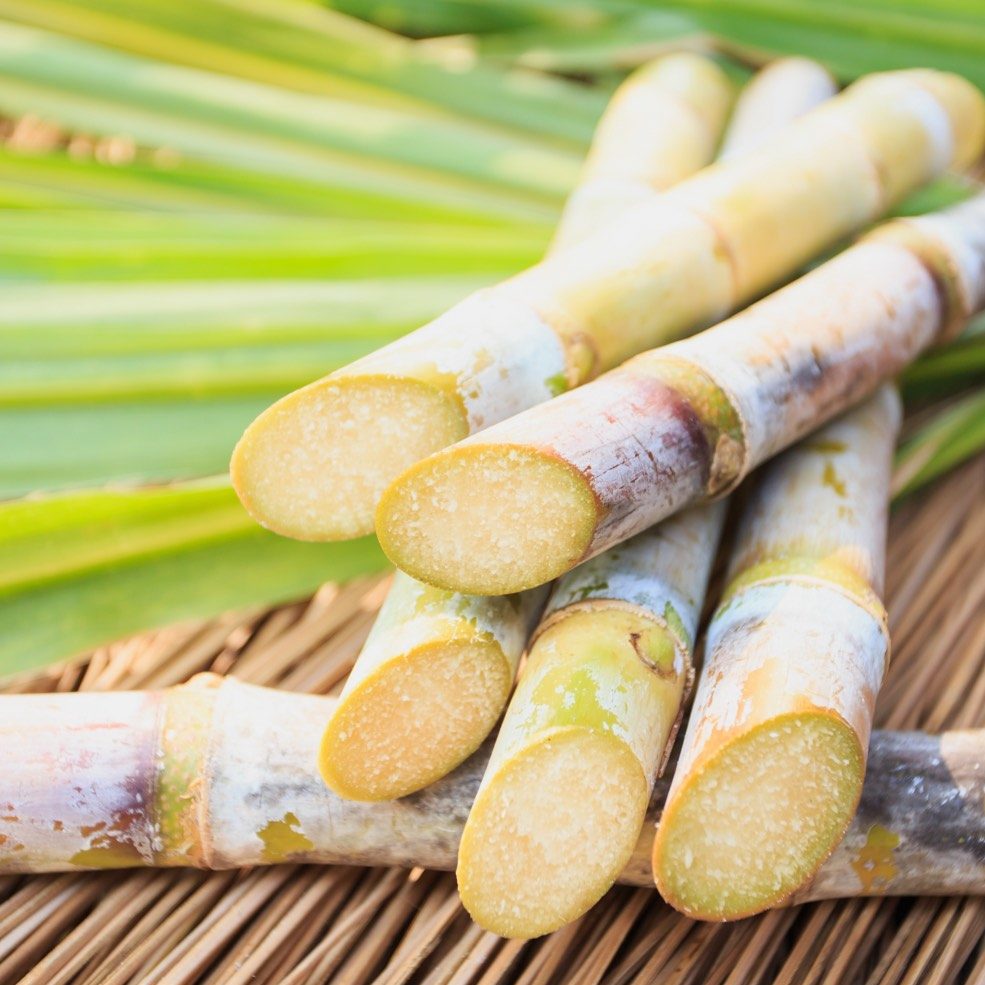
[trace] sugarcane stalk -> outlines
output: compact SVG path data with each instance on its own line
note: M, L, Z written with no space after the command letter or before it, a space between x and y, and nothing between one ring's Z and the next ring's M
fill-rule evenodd
M578 390L515 417L413 466L388 488L378 510L378 533L385 552L399 567L426 581L462 591L511 592L547 581L694 502L726 494L758 464L870 394L932 344L950 338L971 315L985 306L985 195L943 212L890 222L821 267L703 334L644 354Z
M732 100L732 88L715 62L698 55L683 52L664 56L637 69L618 87L597 127L579 182L566 204L551 248L555 251L584 240L615 218L697 172L713 159Z
M509 697L520 657L546 598L546 588L503 597L468 596L435 589L398 572L371 632L355 664L324 733L319 753L319 766L325 782L339 795L358 800L386 800L404 796L441 778L474 753L496 724Z
M654 875L663 896L684 913L702 919L736 919L773 907L809 881L846 831L861 794L875 702L888 663L889 641L885 609L881 602L892 455L901 416L899 400L892 388L883 388L875 397L772 462L758 483L740 526L724 595L707 631L704 664L679 760L654 845Z
M533 307L511 299L509 289L474 294L445 315L393 345L280 399L249 427L235 449L231 463L232 481L248 511L262 524L286 535L308 540L344 539L372 531L374 507L385 485L405 467L429 453L568 387L569 357L560 334ZM617 91L598 126L581 181L565 208L551 252L568 247L595 230L595 224L613 217L608 210L631 206L698 170L712 159L734 91L723 71L708 58L682 54L665 57L633 74Z
M233 481L249 512L271 529L304 539L336 539L367 532L373 507L388 482L422 457L581 383L637 353L707 326L793 272L818 253L876 218L906 193L951 167L963 167L980 154L985 136L985 102L977 90L956 76L921 70L865 78L756 150L702 172L583 241L500 285L472 295L428 326L279 401L248 428L232 458Z
M531 625L544 601L543 593L501 597L468 596L429 587L399 572L365 648L358 658L321 744L320 766L327 784L341 795L365 801L406 796L446 774L475 750L502 714ZM698 170L713 154L727 109L730 89L717 65L702 56L681 54L664 57L634 73L617 91L598 128L579 185L567 204L551 250L571 245L613 213Z
M775 60L759 71L740 91L719 152L719 160L727 160L740 153L745 153L772 136L783 125L792 121L835 95L838 90L837 84L829 72L819 63L804 57L788 57Z
M694 637L725 513L723 502L682 513L572 570L558 584L532 643L525 670L507 712L463 836L457 872L462 901L475 920L489 931L514 938L548 933L580 916L615 882L638 840L650 794L673 744L691 682ZM833 94L833 82L820 65L794 58L767 67L742 91L723 143L736 154ZM553 819L545 831L543 817Z
M0 737L7 752L0 802L0 872L39 872L153 866L186 866L221 869L286 862L454 868L461 831L488 759L484 750L436 785L402 800L371 804L343 800L326 788L316 768L318 726L330 713L335 699L282 692L204 674L189 684L163 691L0 696ZM859 811L840 847L795 901L838 896L985 893L985 775L985 729L931 735L919 733L873 733L867 777ZM656 784L650 815L621 881L638 886L653 886L650 864L655 819L668 787L663 779Z
M560 581L531 646L525 668L511 700L463 836L457 870L459 891L465 907L480 926L506 937L532 937L547 933L579 917L609 889L626 865L638 841L654 784L670 751L693 674L691 656L706 585L724 515L724 504L714 504L687 512L575 569Z

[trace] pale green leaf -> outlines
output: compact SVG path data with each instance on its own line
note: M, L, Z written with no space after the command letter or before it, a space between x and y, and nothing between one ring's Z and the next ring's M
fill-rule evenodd
M439 65L406 39L321 8L307 0L140 0L0 0L0 16L152 58L306 92L392 107L414 114L457 113L474 123L484 120L543 139L549 136L583 148L604 105L604 95L589 88L534 73L498 70L481 63Z
M123 211L100 216L96 222L90 214L30 209L0 214L0 280L37 281L215 279L255 280L384 278L398 276L442 274L509 275L539 260L551 234L549 225L483 226L460 223L452 224L312 219L269 215L177 214Z
M911 494L941 475L985 449L985 387L954 401L902 444L897 455L894 479L894 494L899 497Z
M326 581L340 581L383 568L386 562L373 538L328 545L299 543L262 530L250 520L223 479L211 483L140 491L100 491L0 504L0 677L44 666L125 635L179 621L212 616L224 611L304 597Z
M342 365L430 319L484 282L471 277L422 278L326 282L264 281L140 284L53 284L44 288L7 286L0 299L0 496L117 482L161 482L225 471L232 447L248 423L279 396Z
M574 182L580 162L578 155L471 126L467 121L416 119L395 110L354 104L146 59L27 27L0 22L0 110L16 114L33 112L69 128L100 134L125 134L148 146L169 146L212 163L400 198L416 198L435 205L494 215L536 216L550 210Z

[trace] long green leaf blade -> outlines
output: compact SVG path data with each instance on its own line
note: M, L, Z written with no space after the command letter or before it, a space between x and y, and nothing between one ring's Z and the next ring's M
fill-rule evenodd
M516 30L504 30L479 38L477 48L481 55L524 65L574 72L626 67L653 55L657 46L700 33L724 48L758 63L775 56L801 54L820 61L845 82L870 72L924 66L957 72L985 88L985 62L980 55L985 45L985 16L979 3L876 0L821 2L814 0L646 0L594 0L586 5L593 14L581 28L572 16L561 28L551 24L552 0L529 0L515 5L526 12L526 26ZM387 7L413 12L415 0L398 0L374 7L381 18ZM347 10L354 4L371 8L372 2L345 0ZM490 6L489 0L479 0L474 6L484 11Z
M470 224L503 225L504 215L476 214L473 210L421 200L372 188L360 190L327 182L240 169L230 164L215 164L167 153L155 153L150 160L145 155L128 164L109 165L89 159L75 159L62 152L26 153L0 149L0 203L18 208L139 209L157 212L236 212L340 217L412 222L466 222Z
M436 63L406 39L327 10L305 0L143 0L138 4L125 0L0 0L0 16L152 58L297 90L408 110L461 114L470 121L486 120L507 128L584 146L604 105L604 95L586 87L532 73L503 72L478 62L449 68Z
M254 526L223 479L212 484L133 492L75 493L34 502L0 503L0 559L7 558L4 580L0 586L0 677L41 667L134 632L259 604L267 605L305 596L327 581L344 580L383 568L386 560L372 538L331 545L306 544L279 537Z
M352 360L424 322L493 277L420 277L328 282L264 281L139 284L56 284L44 288L8 286L0 295L0 440L0 497L113 482L162 482L224 472L232 446L251 419L282 394Z
M538 261L549 238L549 226L484 227L472 224L413 224L405 222L321 220L256 215L186 214L119 212L94 218L90 215L36 209L0 215L0 280L17 281L204 280L343 279L441 274L507 275Z
M985 389L981 389L957 400L942 411L902 444L897 454L893 488L894 496L901 497L913 493L944 473L985 449Z
M170 146L214 163L396 197L412 197L441 206L473 210L478 214L529 216L551 211L576 179L579 156L526 141L486 134L463 123L411 119L402 113L318 97L144 59L29 28L0 23L0 107L10 113L35 112L68 127L103 134L124 133L149 146Z

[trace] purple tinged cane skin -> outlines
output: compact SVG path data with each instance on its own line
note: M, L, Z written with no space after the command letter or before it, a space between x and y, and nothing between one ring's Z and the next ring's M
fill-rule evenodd
M425 327L277 403L250 426L234 453L231 470L234 485L253 516L274 530L303 539L342 539L369 531L374 506L389 481L418 459L594 377L637 353L709 326L791 274L819 253L881 216L903 195L951 167L966 167L981 151L985 133L985 103L975 87L955 76L926 69L866 77L754 150L704 170L584 240L503 283L473 295Z
M282 862L414 866L452 870L465 821L488 760L488 746L439 783L402 800L369 804L343 800L325 787L316 767L318 724L329 715L335 699L288 693L204 675L192 683L164 691L0 696L0 736L8 750L0 818L0 872L46 872L142 866L187 866L222 869ZM875 731L859 810L841 844L810 883L788 902L868 895L985 894L985 729L932 734ZM162 735L161 707L181 703L197 691L195 741L181 743L200 763L193 771L174 771L165 749L183 737ZM620 882L653 887L650 865L655 825L669 783L658 779L645 825ZM186 822L182 836L162 834L159 791L170 775L169 796L178 800Z
M534 408L411 467L385 492L378 513L378 532L385 551L397 565L417 577L448 588L488 593L513 591L548 581L690 504L725 494L759 464L865 397L985 306L985 195L943 212L889 223L819 268L703 334L639 355L615 371L542 407Z

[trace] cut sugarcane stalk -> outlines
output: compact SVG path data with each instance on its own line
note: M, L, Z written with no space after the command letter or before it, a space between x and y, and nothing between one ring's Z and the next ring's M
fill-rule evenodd
M553 325L507 289L475 294L436 321L372 355L284 397L257 418L236 446L231 463L232 481L248 511L265 526L285 535L311 540L335 540L371 532L374 509L383 487L406 466L478 429L566 389L574 363L592 358L579 341L567 347ZM635 202L645 181L647 197L697 170L711 160L734 92L724 73L711 60L691 55L674 56L634 74L618 91L600 123L581 186L566 207L554 248L570 246L603 217L601 210Z
M637 70L616 90L598 126L577 187L568 199L551 249L558 250L585 239L621 214L696 173L713 159L732 100L732 89L720 68L708 58L688 53L676 53L659 58Z
M411 575L450 589L488 593L516 591L548 581L691 503L726 493L757 465L871 393L933 343L949 337L985 303L985 195L943 212L889 223L829 262L702 335L645 353L578 390L515 417L413 466L388 488L378 509L378 535L388 556Z
M719 160L727 160L756 146L772 136L783 125L792 121L835 95L838 90L837 84L829 72L820 64L808 58L790 57L775 60L758 72L742 89L736 102L719 155Z
M356 799L371 800L401 797L438 779L473 753L505 708L519 657L543 595L496 598L469 596L433 589L399 573L368 644L358 659L322 742L320 762L324 779L335 792ZM600 124L580 184L568 203L551 249L559 249L586 235L608 213L698 170L713 154L727 109L730 89L719 68L705 57L684 54L665 57L638 71L618 90Z
M279 401L250 426L233 455L233 480L247 508L262 522L281 533L306 539L337 539L368 531L373 507L389 480L423 456L580 383L638 352L707 326L793 272L822 250L876 218L903 195L951 167L963 167L979 155L985 135L985 102L975 88L958 77L928 70L894 73L862 80L756 150L706 170L578 244L494 288L474 294L424 328Z
M190 866L218 869L286 862L364 864L453 869L463 826L487 760L481 752L435 786L399 801L365 804L341 799L326 788L316 768L318 733L335 700L255 687L209 676L199 682L163 691L0 696L0 738L7 753L0 809L0 872L36 872L143 866ZM869 770L859 810L842 844L796 901L838 896L985 893L985 785L980 764L985 756L985 729L942 734L875 732L870 749ZM653 885L650 864L654 825L652 814L621 880L638 886ZM659 808L667 783L658 780L653 804Z
M377 620L345 686L320 746L319 763L324 781L339 795L357 800L384 800L402 797L429 784L451 771L478 748L497 722L508 699L520 657L546 597L546 588L504 597L465 596L433 588L398 572Z
M860 797L875 703L888 661L889 641L885 609L881 602L892 455L901 414L897 393L887 386L866 403L804 441L768 466L747 507L733 554L728 584L707 634L704 663L680 758L654 845L654 874L663 897L684 913L702 919L736 919L776 905L808 882L845 833Z
M508 709L463 837L457 873L462 902L478 924L502 936L531 937L547 933L579 917L609 889L626 865L638 841L652 790L674 737L692 673L693 642L725 507L721 503L692 510L575 569L560 581L530 651L524 671Z
M507 936L530 937L552 931L583 914L615 881L638 840L648 800L674 737L690 683L693 640L725 511L722 503L685 512L580 566L561 579L532 645L526 668L507 713L463 837L457 871L463 904L485 929ZM782 126L833 93L833 84L823 68L805 60L790 60L766 68L739 96L740 111L729 123L724 144L735 152Z

